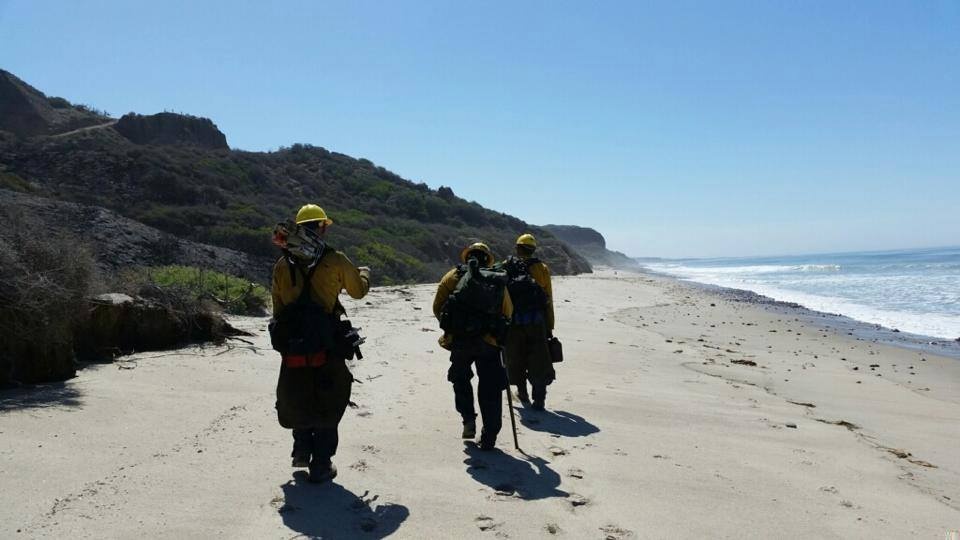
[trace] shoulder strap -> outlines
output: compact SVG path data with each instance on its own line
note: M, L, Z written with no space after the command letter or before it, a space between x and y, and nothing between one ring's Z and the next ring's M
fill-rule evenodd
M312 287L312 278L319 266L319 259L313 264L308 267L306 271L299 265L294 262L291 257L287 257L287 261L291 277L291 285L295 287L297 282L297 274L301 274L304 280L304 284L297 301L309 301ZM321 255L321 260L324 255Z
M288 251L285 257L288 267L290 273L291 285L295 287L297 282L297 276L298 272L297 270L297 266L293 259L292 255Z

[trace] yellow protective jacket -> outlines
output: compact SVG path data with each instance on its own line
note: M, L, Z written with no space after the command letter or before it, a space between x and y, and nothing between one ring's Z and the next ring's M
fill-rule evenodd
M551 277L549 269L545 263L539 261L527 267L531 276L534 280L544 291L547 297L546 320L548 330L553 331L555 322ZM527 257L523 260L529 260Z
M460 278L458 274L457 268L453 268L443 276L439 284L438 289L433 304L433 310L435 317L439 320L444 306L451 293L455 290ZM513 313L513 306L508 292L504 289L504 295L502 312L505 317L510 318ZM449 349L453 339L453 337L446 333L440 339L441 346ZM499 346L495 337L489 334L484 336L484 341L493 346Z
M366 295L370 287L369 276L366 270L362 272L355 267L346 255L339 251L332 251L322 257L312 277L311 299L323 307L327 313L334 313L339 293L344 289L352 298L359 299ZM273 312L275 316L283 307L296 301L302 291L305 271L301 273L295 269L296 277L296 285L291 280L291 269L286 258L281 256L275 264L273 271L272 287Z

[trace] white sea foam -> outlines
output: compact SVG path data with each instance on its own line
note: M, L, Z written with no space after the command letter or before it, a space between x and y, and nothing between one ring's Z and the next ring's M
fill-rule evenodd
M725 287L749 290L782 301L793 302L818 311L841 314L854 319L921 335L951 339L960 337L960 275L955 264L904 264L860 265L848 272L845 265L812 263L796 264L745 264L738 266L697 266L692 262L648 264L651 270L691 281Z

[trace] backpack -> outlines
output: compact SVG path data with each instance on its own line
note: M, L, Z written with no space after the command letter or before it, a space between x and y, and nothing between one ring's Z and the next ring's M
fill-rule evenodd
M319 265L321 256L305 271L288 256L287 260L291 274L291 281L295 286L298 273L304 280L304 286L297 300L283 308L268 324L272 347L283 355L300 356L314 355L334 349L335 340L334 316L326 312L322 306L314 302L310 297L312 286L312 277Z
M455 336L468 337L476 337L489 334L499 338L506 329L506 320L502 313L507 277L504 272L479 267L474 260L471 265L458 265L457 272L459 279L455 288L447 300L442 311L440 321L441 329Z
M533 258L525 260L511 255L501 266L508 277L507 286L516 313L529 313L546 311L548 299L545 291L535 280L530 273L529 267L541 261L539 259Z

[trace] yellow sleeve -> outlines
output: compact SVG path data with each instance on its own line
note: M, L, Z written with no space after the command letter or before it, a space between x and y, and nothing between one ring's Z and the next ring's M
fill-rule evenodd
M368 292L370 287L369 276L366 272L362 272L356 268L346 255L338 251L337 254L339 256L338 267L338 272L343 289L354 299L362 299Z
M530 270L531 275L534 279L543 289L546 294L547 302L546 314L548 329L552 331L555 323L554 312L554 308L551 277L549 269L546 264L541 262L532 266Z
M454 268L444 275L439 284L433 303L433 313L439 321L443 307L450 295L454 290L458 281L456 268Z
M272 286L271 290L272 302L272 311L275 316L284 306L280 291L282 287L282 282L281 273L285 268L284 260L281 257L275 264L272 275Z

